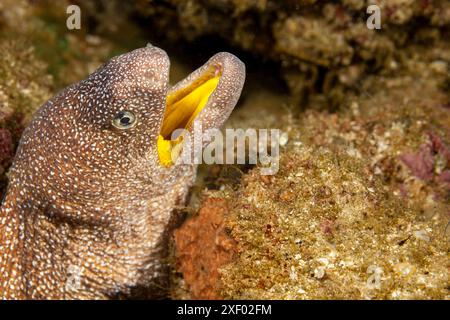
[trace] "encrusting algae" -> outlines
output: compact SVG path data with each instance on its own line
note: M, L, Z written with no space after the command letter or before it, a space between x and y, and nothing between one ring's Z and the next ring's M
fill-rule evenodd
M23 130L28 123L32 114L44 101L50 97L53 87L53 80L51 76L45 74L46 66L43 62L37 59L33 47L22 39L17 41L5 41L0 44L0 51L2 55L0 62L0 176L1 174L0 194L2 194L7 183L5 174L11 164L15 149L19 141Z

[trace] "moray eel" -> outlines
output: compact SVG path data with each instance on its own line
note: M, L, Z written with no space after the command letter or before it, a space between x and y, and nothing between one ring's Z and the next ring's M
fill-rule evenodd
M245 66L239 59L228 53L218 53L205 64L173 87L169 86L169 59L165 51L153 46L148 46L113 58L84 80L63 90L40 108L23 134L10 171L8 188L0 211L0 297L4 299L100 299L138 297L143 298L162 298L168 293L168 245L175 208L184 204L189 188L195 180L196 168L193 164L177 164L168 154L172 148L185 142L170 139L171 132L180 127L192 132L194 120L201 122L203 130L220 127L229 116L239 98L245 78Z

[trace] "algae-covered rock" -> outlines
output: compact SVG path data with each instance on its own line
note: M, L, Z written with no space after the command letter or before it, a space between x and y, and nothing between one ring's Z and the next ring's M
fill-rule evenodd
M227 220L227 226L237 243L238 258L221 269L223 298L242 299L405 299L448 298L448 241L443 232L445 225L441 219L424 220L418 211L391 193L375 175L366 170L363 163L347 155L333 152L325 148L317 149L305 146L292 147L281 158L280 172L273 177L261 176L258 168L252 171L244 178L242 189L230 196L232 205Z
M448 269L450 193L448 174L450 167L450 117L448 92L441 85L446 74L416 61L408 72L396 77L370 77L361 84L365 94L348 95L340 112L316 111L312 106L293 117L288 109L278 115L278 127L290 137L282 150L279 172L272 176L262 176L258 168L242 174L240 184L211 170L209 174L222 191L209 191L203 196L227 199L228 210L222 213L226 221L220 226L235 242L237 254L232 262L217 266L221 276L217 285L209 288L210 292L219 293L222 298L239 299L448 299ZM261 126L261 119L247 119L240 122L253 126ZM201 261L205 259L201 248L194 256ZM192 238L202 231L200 225L198 230L189 229ZM267 125L274 125L269 116ZM258 104L257 99L249 97L252 102ZM231 120L235 126L240 118ZM245 113L244 108L235 114Z

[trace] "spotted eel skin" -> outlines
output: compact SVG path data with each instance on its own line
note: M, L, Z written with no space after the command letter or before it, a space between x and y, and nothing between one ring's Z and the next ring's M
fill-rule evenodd
M70 299L157 298L164 297L168 291L168 245L175 207L184 205L189 188L195 180L196 165L182 165L164 166L159 163L156 143L163 118L167 94L191 85L204 73L216 69L221 71L220 81L205 106L196 119L202 123L203 129L219 128L231 113L240 95L245 77L245 66L239 59L228 53L218 53L204 65L173 87L169 86L169 59L165 51L153 46L147 46L113 58L84 80L68 87L44 104L37 112L22 136L9 176L9 183L0 213L0 297L4 299ZM123 110L133 111L139 121L130 130L118 130L111 125L112 120Z

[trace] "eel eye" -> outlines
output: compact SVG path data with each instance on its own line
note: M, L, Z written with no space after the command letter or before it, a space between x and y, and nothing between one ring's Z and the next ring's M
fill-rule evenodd
M133 127L136 123L136 117L133 112L127 111L120 111L114 118L112 121L112 125L117 128L120 129L128 129Z

